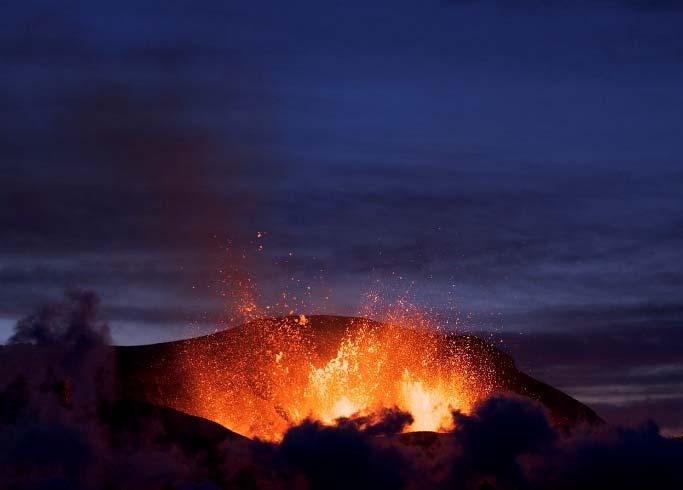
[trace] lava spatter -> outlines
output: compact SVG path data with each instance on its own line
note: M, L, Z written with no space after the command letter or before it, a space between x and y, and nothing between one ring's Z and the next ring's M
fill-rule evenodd
M452 427L452 410L468 411L472 404L492 391L494 369L462 348L449 345L448 337L428 329L396 324L383 324L366 319L333 317L336 321L321 322L318 317L306 317L302 315L252 321L237 329L222 332L180 346L171 371L181 378L182 395L167 389L160 393L160 402L209 419L247 436L277 441L290 426L308 418L330 424L340 417L369 414L389 408L397 408L413 415L413 421L408 430L446 430Z

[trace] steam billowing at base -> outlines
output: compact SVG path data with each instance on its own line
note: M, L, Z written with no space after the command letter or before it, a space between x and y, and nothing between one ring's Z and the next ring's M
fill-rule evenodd
M62 303L50 305L18 322L12 339L0 349L0 489L158 489L283 488L320 489L349 488L387 489L406 488L498 489L680 488L683 484L683 440L663 437L653 423L634 428L615 427L604 424L561 426L553 423L545 406L526 397L495 392L476 402L468 413L454 411L452 428L446 432L404 432L413 422L413 415L398 408L386 408L371 414L355 414L328 424L309 418L290 426L277 443L247 438L211 421L141 400L127 399L119 384L116 353L109 343L108 326L98 320L99 299L93 292L70 291Z

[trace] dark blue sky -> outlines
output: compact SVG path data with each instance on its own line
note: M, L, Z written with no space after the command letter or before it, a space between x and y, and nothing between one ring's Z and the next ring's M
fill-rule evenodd
M306 311L357 314L363 294L380 282L390 296L410 289L411 300L443 315L458 313L465 328L498 330L521 364L593 403L636 404L648 400L683 408L683 333L683 2L612 0L586 2L450 1L157 2L16 2L4 8L0 28L0 338L7 338L16 318L70 286L93 288L101 294L117 343L136 343L172 339L210 328L226 308L214 285L227 261L222 245L231 238L233 254L247 250L245 266L269 303L282 290L306 299ZM630 371L628 375L596 381L597 373ZM520 342L518 331L541 341ZM258 230L268 234L253 244Z

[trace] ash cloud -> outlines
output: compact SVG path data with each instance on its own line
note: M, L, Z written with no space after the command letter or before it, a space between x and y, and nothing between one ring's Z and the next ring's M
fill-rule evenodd
M466 488L468 483L486 476L505 482L506 486L517 487L525 482L524 468L518 460L521 455L552 445L557 437L556 431L551 427L545 414L542 410L525 400L513 398L494 397L480 404L471 416L454 413L454 419L456 426L455 439L460 455L452 461L450 476L455 488Z
M56 345L72 347L83 344L87 346L106 344L110 342L110 332L107 323L98 323L98 312L100 304L100 299L94 292L74 290L66 293L64 302L48 305L40 309L40 311L21 320L16 325L14 334L8 340L9 345L27 343L38 345Z
M619 488L630 489L681 485L683 477L676 469L683 452L683 441L663 437L652 422L639 427L578 427L569 432L559 430L551 425L543 408L528 400L505 396L495 396L482 402L468 415L454 413L456 428L452 433L435 435L431 439L424 434L418 434L387 437L374 437L347 424L328 427L309 421L289 430L281 444L274 447L274 454L313 488L364 488L549 489Z
M393 435L401 433L405 428L412 424L414 420L412 415L397 408L384 408L370 415L360 415L338 419L336 423L338 427L359 431L369 436L386 435Z
M362 430L356 425L346 421L334 427L327 427L315 421L307 421L287 431L282 441L275 449L276 456L286 467L302 476L310 485L310 489L344 489L348 488L377 489L402 488L408 481L403 473L406 462L401 456L397 449L378 446L373 440L373 436L376 432L372 426Z
M95 293L87 291L69 291L62 302L48 305L19 321L10 342L0 348L0 487L11 489L81 489L108 488L121 489L224 488L227 476L238 477L242 468L236 461L230 464L231 473L222 471L223 453L219 445L227 439L233 439L233 453L240 453L239 443L244 439L208 421L184 415L169 409L122 400L117 396L114 353L109 344L108 326L99 319L99 299Z

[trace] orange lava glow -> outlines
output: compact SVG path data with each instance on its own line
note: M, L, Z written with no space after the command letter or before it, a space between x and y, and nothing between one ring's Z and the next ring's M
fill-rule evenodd
M167 390L159 395L164 403L186 412L207 418L243 435L269 440L279 440L289 426L310 417L330 425L338 418L357 414L368 415L383 409L396 407L412 414L414 420L408 431L438 431L452 428L452 410L468 411L474 403L491 392L496 374L493 368L481 360L474 350L435 330L395 319L385 324L363 319L334 317L306 317L302 315L252 321L239 328L186 342L176 356L177 364L173 370L183 388L182 393Z

